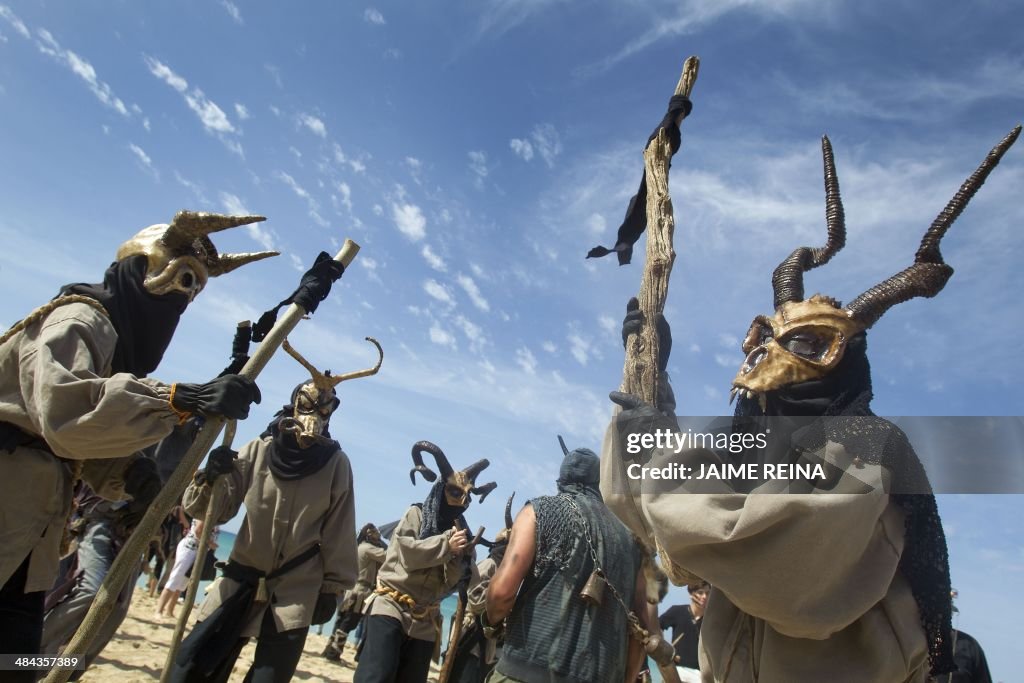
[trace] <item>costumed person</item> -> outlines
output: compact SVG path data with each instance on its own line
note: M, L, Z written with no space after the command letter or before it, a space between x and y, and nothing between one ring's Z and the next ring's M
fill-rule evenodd
M797 248L773 273L775 315L756 317L742 345L746 358L733 382L733 394L740 396L729 437L766 437L732 452L693 448L646 449L631 447L628 442L658 429L680 430L675 420L663 416L667 406L650 406L635 396L613 392L610 398L625 410L614 416L604 443L602 489L609 506L641 538L658 550L666 571L675 583L708 580L712 587L701 629L699 658L703 681L841 681L922 682L952 669L947 547L935 500L920 461L901 429L871 413L872 386L866 350L866 332L890 307L918 296L935 296L953 273L941 256L938 242L1021 131L1019 125L987 157L925 233L914 264L843 306L826 295L804 298L803 273L826 262L845 244L845 223L830 143L823 137L828 241L823 249ZM627 468L667 466L695 473L724 465L755 466L761 478L646 480L630 478ZM804 467L808 476L786 480L765 477L765 464ZM672 344L661 315L656 325L662 348ZM635 332L643 320L629 313L623 334Z
M449 640L448 656L455 657L448 680L453 683L482 683L493 669L499 657L503 642L500 637L486 638L479 621L486 608L487 589L506 552L513 524L512 511L513 494L507 500L504 514L505 525L492 542L479 539L479 544L489 548L488 556L478 563L468 588L466 609L459 640L454 648Z
M112 502L97 496L87 484L79 482L75 500L75 510L70 524L73 536L77 542L65 580L47 594L41 652L51 655L58 655L80 626L112 564L148 507L137 500ZM71 678L77 680L105 647L127 615L139 571L126 582L117 598L115 606L85 653L84 666L73 673ZM197 429L193 420L177 427L172 434L183 434L181 438L166 438L156 445L145 450L145 456L154 466L150 471L155 471L155 461L164 459L179 460L190 445ZM139 490L146 486L160 488L161 480L150 478L149 483L133 484L128 488ZM154 497L151 492L142 494L141 500L150 500ZM145 470L137 467L133 470L137 473Z
M483 459L460 471L455 471L441 449L433 443L421 441L413 445L412 456L415 466L409 475L415 485L415 472L420 472L428 482L435 482L424 502L408 508L392 535L384 563L378 573L376 591L368 603L364 639L354 678L355 683L426 683L432 658L439 656L441 625L440 603L463 580L468 580L472 569L471 558L472 546L464 513L476 493L482 501L497 485L493 482L478 487L475 480L490 461ZM423 463L422 452L434 456L442 478Z
M698 646L702 621L708 596L710 592L710 586L705 580L687 585L690 601L690 605L674 605L659 617L659 624L662 629L671 629L671 635L678 661L677 670L682 683L700 683L700 668L698 658Z
M487 680L494 683L547 681L580 683L596 681L634 683L644 660L642 643L630 636L631 613L646 624L646 581L643 571L642 550L626 527L606 508L599 490L600 461L594 452L583 447L569 452L563 444L564 455L557 480L558 494L531 499L515 518L507 552L488 586L484 630L489 636L504 624L503 654Z
M376 374L383 360L383 352L376 340L369 338L380 354L375 367L336 376L318 370L285 341L283 348L308 370L312 378L294 387L288 404L280 409L261 436L245 445L238 454L223 445L210 452L207 465L185 491L185 510L198 517L205 514L215 488L213 518L223 524L235 516L243 502L247 510L222 576L211 585L198 613L198 622L179 648L169 679L175 683L227 680L240 652L251 637L257 638L254 660L245 678L252 683L286 683L294 674L311 624L323 624L334 614L341 593L354 585L357 574L353 478L349 458L329 433L330 418L340 405L335 386L344 381Z
M991 675L989 670L985 653L976 639L958 628L952 630L953 657L957 670L936 678L936 683L992 683ZM958 597L958 593L955 589L951 591L951 601ZM960 613L954 603L951 610L955 613Z
M355 586L346 592L341 601L332 633L322 656L331 661L339 660L343 652L349 633L354 632L362 620L366 600L374 592L378 572L385 559L387 546L383 541L379 531L375 525L368 523L360 531L357 537L358 575Z
M62 288L58 297L30 314L0 338L0 534L0 653L39 653L45 591L53 584L59 564L62 533L69 513L74 481L81 478L100 496L115 500L130 495L138 502L140 492L125 485L152 478L135 476L134 467L151 468L132 455L167 436L175 425L193 414L243 419L260 392L250 379L236 375L221 376L205 384L168 384L146 376L158 366L184 310L211 278L276 253L219 254L209 238L210 233L266 219L256 216L237 217L182 211L168 224L149 226L121 245L101 284L71 284Z

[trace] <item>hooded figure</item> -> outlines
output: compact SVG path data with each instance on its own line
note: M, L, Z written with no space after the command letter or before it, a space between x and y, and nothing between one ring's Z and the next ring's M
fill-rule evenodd
M846 242L845 220L830 142L823 138L828 240L823 248L798 247L773 272L775 314L756 316L742 346L746 357L733 382L733 397L739 396L731 437L766 436L735 454L695 448L629 452L627 444L642 433L679 427L659 409L614 391L611 399L626 409L614 416L604 443L602 491L617 514L659 553L666 571L677 585L705 579L712 584L700 636L700 668L704 681L817 681L826 680L922 682L951 669L949 571L944 532L924 469L902 430L871 413L872 390L865 332L893 306L914 297L937 295L953 272L939 253L939 241L1019 134L1019 125L991 151L927 230L912 265L844 305L820 293L804 299L803 273L826 263ZM682 478L670 484L633 477L640 467L661 468L669 464L694 475L739 466L744 478ZM770 477L768 466L788 466L795 478ZM638 326L631 312L624 327L624 336Z
M586 447L570 451L562 444L564 454L557 482L558 494L529 500L513 524L508 549L488 588L484 632L491 636L504 620L504 649L494 671L507 679L520 682L547 681L569 682L634 680L643 658L639 642L629 638L629 611L646 614L646 593L641 550L628 530L605 506L600 491L600 460Z
M493 482L477 487L476 478L490 463L485 458L460 471L454 470L443 451L433 443L421 441L413 445L412 455L415 466L409 474L415 484L416 471L434 483L424 503L412 505L405 513L392 535L385 559L377 576L377 588L368 605L364 639L354 679L356 683L425 683L432 658L439 654L441 621L440 601L455 590L460 581L469 581L472 573L472 547L464 512L471 502L471 494L477 494L481 501L498 485ZM441 473L441 478L423 463L423 452L434 456Z
M377 574L385 559L387 546L382 540L380 532L375 525L368 523L360 531L357 537L358 577L355 587L347 591L338 607L337 617L332 634L322 656L329 660L339 660L343 652L349 633L355 631L362 620L366 601L376 588Z
M31 313L0 337L0 542L0 653L30 654L39 652L43 613L43 595L56 579L63 529L69 513L74 482L81 477L99 496L114 500L132 497L137 507L145 508L159 490L159 479L152 461L133 457L136 452L161 440L192 414L244 418L260 394L250 379L228 374L205 384L168 384L146 376L158 366L184 310L211 278L276 253L219 254L209 237L210 233L266 219L258 216L237 217L182 211L169 224L151 225L123 244L100 284L67 284L55 299Z
M192 516L203 517L215 488L213 517L217 524L233 519L244 502L247 511L223 573L210 587L198 613L199 621L180 648L169 680L177 682L226 681L241 650L252 636L258 639L249 681L288 681L295 672L310 625L324 623L334 614L341 593L355 584L357 574L353 480L349 459L329 433L330 417L340 404L334 386L342 380L376 374L384 357L379 345L371 339L381 356L374 368L335 377L318 371L285 342L284 348L309 370L313 378L298 385L260 437L246 444L237 455L223 446L211 452L208 463L185 492L184 507Z

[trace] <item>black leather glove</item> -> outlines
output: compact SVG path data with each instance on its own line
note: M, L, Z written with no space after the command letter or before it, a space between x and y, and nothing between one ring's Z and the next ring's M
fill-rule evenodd
M663 314L659 313L655 322L655 326L658 337L659 352L658 363L659 372L665 374L672 347L672 336L670 326ZM644 319L644 314L640 309L637 297L632 297L627 304L626 314L623 321L622 330L622 339L624 348L630 335L640 332Z
M226 446L222 445L210 451L207 458L207 463L202 474L204 482L212 485L218 477L233 472L235 468L235 462L237 459L237 452Z
M341 262L333 260L327 252L320 252L313 265L302 277L298 288L291 298L293 302L303 307L306 312L312 314L318 306L328 295L334 282L341 278L344 271L344 266Z
M328 622L335 613L337 609L339 601L339 596L331 593L320 593L313 611L311 623L314 625L319 625Z
M176 383L171 405L180 412L197 413L208 417L219 415L229 419L245 419L248 415L251 403L261 403L261 395L257 385L250 379L244 376L231 374L222 376L204 384Z
M624 444L629 442L629 434L652 434L661 429L666 429L674 432L680 428L674 416L667 415L653 405L645 402L636 395L615 391L609 394L610 400L624 409L615 417L615 425Z

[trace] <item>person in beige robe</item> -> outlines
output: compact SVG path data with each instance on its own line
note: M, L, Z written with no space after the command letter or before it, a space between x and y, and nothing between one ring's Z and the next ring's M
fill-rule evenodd
M380 532L374 524L366 524L357 537L358 547L358 574L356 585L345 593L338 608L337 616L332 634L321 656L333 661L340 659L347 641L348 634L357 628L363 617L367 599L373 594L376 585L378 570L385 561L387 547L381 539Z
M159 477L153 462L133 455L167 436L175 425L194 413L243 419L260 394L251 380L230 374L204 384L171 384L145 377L158 366L184 310L210 278L271 253L248 255L217 254L208 233L251 222L259 217L230 217L179 211L172 223L147 227L119 248L116 261L107 269L102 283L66 285L55 300L35 310L0 338L0 548L0 653L37 654L42 630L44 592L53 584L58 568L63 529L70 510L74 480L81 478L99 495L112 500L131 498L143 509L159 491Z

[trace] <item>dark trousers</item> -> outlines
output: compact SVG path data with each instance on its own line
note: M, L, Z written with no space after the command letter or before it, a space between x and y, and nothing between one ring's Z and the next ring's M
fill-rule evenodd
M364 618L365 637L355 674L354 683L425 683L429 672L431 658L434 650L434 642L411 638L406 635L399 621L391 617L380 615L372 615Z
M42 633L45 591L36 591L28 593L24 592L30 557L26 557L19 567L0 590L0 653L31 655L40 653ZM36 680L37 672L33 670L2 672L3 680L13 683L30 683Z

